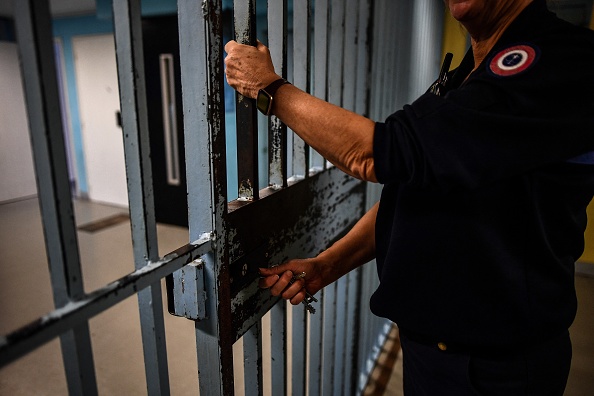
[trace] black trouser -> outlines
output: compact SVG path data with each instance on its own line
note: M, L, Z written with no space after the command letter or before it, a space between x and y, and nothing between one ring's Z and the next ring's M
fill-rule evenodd
M540 396L562 396L565 388L571 363L572 349L568 331L562 335L520 352L502 354L497 351L491 356L471 353L442 351L435 345L429 345L411 340L406 334L400 334L403 356L404 395L409 396L478 396L502 395L509 396L521 395Z

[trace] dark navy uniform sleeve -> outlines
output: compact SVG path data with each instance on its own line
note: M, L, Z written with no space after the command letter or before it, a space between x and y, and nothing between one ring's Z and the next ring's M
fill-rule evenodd
M531 68L516 75L502 76L495 74L489 67L492 57L486 59L462 86L441 97L428 93L389 117L385 122L376 124L374 139L375 172L380 183L387 184L392 182L409 183L420 187L441 189L474 188L497 180L529 171L547 164L564 162L594 149L594 60L592 56L592 41L584 40L582 35L582 45L576 45L570 54L565 51L563 43L529 43L538 52ZM547 52L540 53L541 45Z

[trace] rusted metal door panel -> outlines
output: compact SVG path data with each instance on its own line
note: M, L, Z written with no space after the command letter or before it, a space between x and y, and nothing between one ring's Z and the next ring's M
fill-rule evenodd
M363 184L347 176L335 167L325 172L312 176L307 183L299 182L283 190L261 198L259 202L251 203L229 213L228 217L229 245L233 326L237 339L268 310L271 304L276 303L277 299L271 299L268 291L262 291L256 286L259 279L258 267L277 265L291 258L308 257L316 255L331 244L361 217L365 200L365 189ZM242 203L237 201L230 203L230 209Z
M224 151L221 100L212 89L213 82L221 79L221 39L215 35L221 30L221 2L205 2L200 10L193 2L180 2L180 22L182 81L184 86L204 87L200 93L184 92L184 112L188 158L193 147L209 147L210 164L188 162L187 171L189 175L197 168L213 172L209 188L214 199L222 202L211 212L220 229L212 223L216 250L212 256L213 263L204 265L206 292L206 312L203 318L181 306L196 299L199 292L191 289L189 298L183 297L183 283L195 281L181 274L175 274L170 295L174 313L198 320L197 327L218 338L218 343L197 333L197 341L213 346L209 348L198 346L199 363L211 353L229 354L229 346L224 343L244 337L245 386L248 393L258 394L262 392L261 319L278 301L265 290L258 289L259 267L280 264L289 259L316 255L344 234L363 214L365 203L365 185L345 175L336 168L311 173L308 158L309 149L298 139L293 139L293 171L297 176L288 179L286 169L285 128L273 117L270 123L269 171L271 187L258 191L255 183L257 156L253 151L256 128L252 102L240 97L237 102L238 154L247 158L240 166L247 164L245 174L239 172L240 186L239 198L224 207L225 194L219 183L224 183ZM343 350L346 343L346 333L341 330L338 343L332 329L336 328L335 285L323 292L325 301L320 303L318 316L330 319L315 321L314 338L319 342L323 326L327 340L324 360L330 372L334 372L334 349L340 348L339 360L344 360ZM292 371L293 394L304 394L308 353L306 317L302 306L293 308ZM281 303L273 310L272 331L272 353L283 365L273 364L272 385L283 393L286 388L286 310ZM275 65L283 76L286 72L286 1L269 6L268 11L280 18L269 18L269 29L275 36L270 43ZM240 41L254 44L252 35L254 11L252 2L235 2L234 17L236 34ZM294 32L296 43L303 44L308 55L310 3L295 4L294 25L304 21L305 29ZM335 0L333 6L335 21L319 21L319 30L334 31L334 40L341 40L344 33L345 5ZM217 364L201 370L200 382L232 381L220 357ZM305 90L309 89L309 62L307 57L295 61L295 82ZM342 92L342 71L332 77L334 101L339 105ZM208 231L208 221L193 221L190 217L190 229L197 226L199 230L192 238ZM321 352L314 360L312 371L320 367L322 356ZM323 375L326 388L335 385L330 376ZM317 374L316 383L319 392L323 376ZM216 387L225 395L229 390L226 385ZM196 53L207 53L206 60L197 59ZM189 195L190 200L205 200L203 190L200 198ZM184 63L201 62L200 71L195 66ZM202 19L203 26L196 26L196 17ZM228 295L229 310L222 308ZM202 134L202 141L194 135L200 130ZM338 66L342 61L342 55L334 61ZM345 295L342 300L343 311L347 301ZM341 328L347 319L343 315ZM355 20L356 6L351 20ZM250 187L253 191L245 194Z

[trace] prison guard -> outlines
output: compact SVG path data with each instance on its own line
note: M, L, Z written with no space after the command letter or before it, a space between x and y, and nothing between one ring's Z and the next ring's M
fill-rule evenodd
M574 262L583 252L583 234L586 224L585 208L594 194L594 165L590 152L594 151L594 33L562 21L546 9L545 1L538 0L530 4L510 26L477 70L469 75L474 67L472 49L468 52L458 69L451 72L444 96L428 93L376 125L374 140L375 169L379 181L384 185L376 225L377 268L381 283L371 299L371 309L377 315L391 319L407 332L426 339L459 345L472 349L512 348L521 344L534 343L559 334L569 327L575 316Z

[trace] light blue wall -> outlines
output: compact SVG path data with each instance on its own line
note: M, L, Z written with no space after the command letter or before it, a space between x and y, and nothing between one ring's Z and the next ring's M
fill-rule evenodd
M78 91L76 83L74 59L72 44L72 38L76 36L96 34L108 34L113 32L113 24L111 20L98 19L94 16L81 16L73 18L59 18L53 20L53 28L54 36L61 39L63 48L66 88L68 95L68 106L70 115L72 136L72 143L75 158L78 188L79 193L84 196L88 194L88 186L86 174L85 159L83 147L80 114L78 104Z

